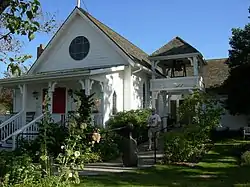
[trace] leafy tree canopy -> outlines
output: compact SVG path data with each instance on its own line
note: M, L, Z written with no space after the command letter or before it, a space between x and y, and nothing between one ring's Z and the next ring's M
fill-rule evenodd
M249 115L250 113L250 55L250 23L247 23L244 28L236 28L232 29L232 36L229 43L231 48L229 51L229 67L230 67L228 79L225 81L224 86L228 98L226 102L226 108L233 114L245 114Z
M50 33L54 31L58 26L55 19L55 15L42 11L42 7L39 0L0 0L0 62L7 64L8 70L12 72L12 73L17 72L21 73L20 69L20 65L32 56L28 54L21 54L21 50L27 40L30 41L35 38L35 33L43 32L44 33Z

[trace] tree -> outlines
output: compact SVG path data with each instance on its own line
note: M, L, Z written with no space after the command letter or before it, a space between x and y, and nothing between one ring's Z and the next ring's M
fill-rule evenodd
M247 23L244 28L236 28L232 29L232 36L229 43L231 48L229 51L229 63L228 63L230 70L228 79L225 81L223 86L225 90L228 97L225 104L227 109L233 114L244 114L249 115L250 113L250 74L250 23Z
M35 33L42 32L49 33L54 31L58 26L55 19L55 14L43 13L39 0L0 0L0 62L7 64L8 68L13 72L18 71L20 74L20 65L32 56L25 54L20 54L21 49L26 41L24 37L19 36L27 36L29 42L35 38Z

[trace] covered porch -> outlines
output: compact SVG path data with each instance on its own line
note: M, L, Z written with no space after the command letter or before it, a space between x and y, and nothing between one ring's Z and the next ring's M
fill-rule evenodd
M165 116L169 117L170 116L174 117L177 122L179 121L178 116L178 108L181 102L185 96L191 93L195 90L199 90L203 91L205 87L203 80L203 72L202 70L205 63L201 53L193 47L180 38L176 37L168 43L152 54L149 58L152 63L152 71L155 72L160 69L162 73L161 77L154 73L150 82L150 90L152 93L152 107L157 109L158 113L163 117L163 122L165 127L167 124Z
M94 94L95 105L92 109L92 124L101 127L103 126L104 98L103 87L104 89L104 83L99 80L95 79L95 76L91 76L88 71L83 71L76 73L72 72L67 75L67 73L60 73L61 75L57 73L35 75L28 75L21 77L1 80L0 84L1 88L8 88L13 90L13 114L7 115L3 121L5 121L9 118L22 112L22 122L22 126L28 123L27 118L33 118L28 121L33 120L39 116L43 113L43 103L46 92L50 98L49 105L49 109L55 122L65 123L67 120L69 115L76 110L76 104L74 100L76 100L75 91L84 90L86 95Z

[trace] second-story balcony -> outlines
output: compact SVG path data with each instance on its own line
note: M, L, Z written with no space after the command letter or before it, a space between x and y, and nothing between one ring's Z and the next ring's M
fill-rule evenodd
M164 91L175 92L187 90L192 90L196 89L203 90L205 86L204 87L203 78L200 76L192 76L190 77L180 77L170 78L152 79L150 82L150 90L153 91Z

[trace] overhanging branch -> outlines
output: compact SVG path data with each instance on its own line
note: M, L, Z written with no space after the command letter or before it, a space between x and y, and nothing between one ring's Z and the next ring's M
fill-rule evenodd
M0 15L4 12L6 8L10 5L11 1L12 0L0 0Z

